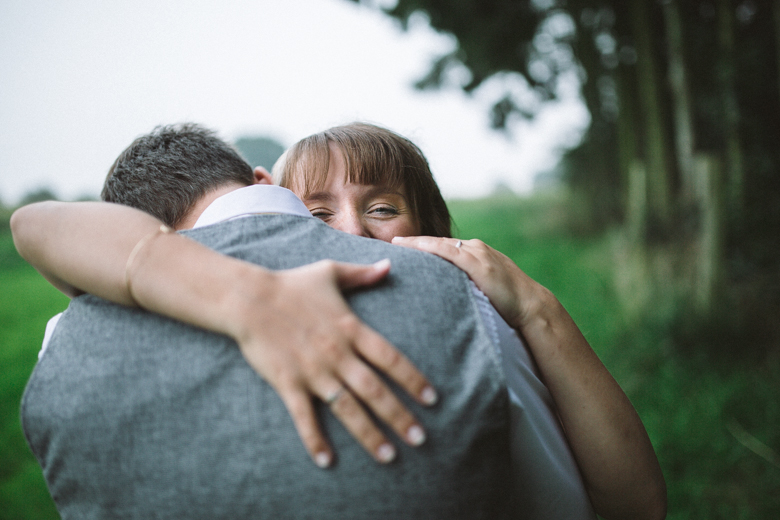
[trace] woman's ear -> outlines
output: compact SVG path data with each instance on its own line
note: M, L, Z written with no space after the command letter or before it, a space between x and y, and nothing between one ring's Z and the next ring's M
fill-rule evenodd
M255 184L265 184L272 185L273 183L272 176L265 168L261 166L257 166L253 171L255 182Z

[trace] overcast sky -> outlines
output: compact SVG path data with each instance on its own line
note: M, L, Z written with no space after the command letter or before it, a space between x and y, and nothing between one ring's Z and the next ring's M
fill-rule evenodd
M414 140L426 153L446 198L486 195L501 180L519 192L529 191L535 173L553 168L562 146L575 142L589 119L573 87L560 102L546 108L532 124L516 124L511 139L489 129L487 112L501 82L497 79L469 97L456 88L424 93L414 91L410 84L425 73L432 58L454 46L450 38L435 33L422 20L403 33L394 21L377 10L342 0L135 0L130 2L90 0L3 0L0 4L0 201L14 204L25 192L47 185L64 199L97 194L109 165L134 138L159 124L193 121L209 126L229 141L244 135L268 135L287 146L300 138L334 125L360 119L384 125Z

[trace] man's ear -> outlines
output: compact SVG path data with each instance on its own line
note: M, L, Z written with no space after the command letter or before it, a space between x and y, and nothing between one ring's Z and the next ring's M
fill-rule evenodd
M253 171L255 182L255 184L265 184L272 185L273 183L272 176L265 168L261 166L257 166Z

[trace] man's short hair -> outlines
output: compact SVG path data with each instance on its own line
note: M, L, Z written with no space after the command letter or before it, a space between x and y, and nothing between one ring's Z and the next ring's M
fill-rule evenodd
M137 138L116 160L108 172L101 195L104 201L122 204L142 210L156 217L174 228L206 193L231 183L247 186L254 183L253 169L234 148L216 136L215 132L195 124L188 124L158 126L150 133Z

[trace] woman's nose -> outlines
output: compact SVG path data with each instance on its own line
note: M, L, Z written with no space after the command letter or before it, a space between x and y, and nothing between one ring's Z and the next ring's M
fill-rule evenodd
M359 236L370 237L369 231L362 220L357 214L349 214L347 215L342 215L335 228L347 233Z

